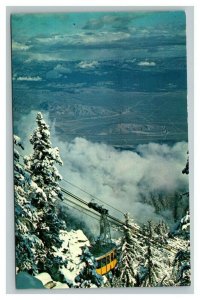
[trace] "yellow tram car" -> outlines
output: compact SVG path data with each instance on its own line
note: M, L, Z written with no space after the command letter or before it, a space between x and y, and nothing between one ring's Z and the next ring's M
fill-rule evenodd
M96 272L100 275L104 275L110 271L115 269L117 262L116 249L112 249L112 250L101 256L97 257L96 258L97 263Z

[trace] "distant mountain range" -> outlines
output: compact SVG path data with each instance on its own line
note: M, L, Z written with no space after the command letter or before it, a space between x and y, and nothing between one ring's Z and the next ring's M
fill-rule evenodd
M66 119L76 119L92 117L97 117L112 116L116 114L114 111L106 109L102 107L96 106L91 106L79 104L68 104L70 105L62 106L64 105L59 105L50 107L50 112L52 111L57 114L60 115L64 115L68 118Z

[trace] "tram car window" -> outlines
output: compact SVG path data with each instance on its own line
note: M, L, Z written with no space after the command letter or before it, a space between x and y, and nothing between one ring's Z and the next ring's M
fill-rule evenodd
M100 269L101 267L101 260L97 260L97 264L96 269Z
M107 262L106 264L106 257L105 257L101 259L101 265L102 267L106 266Z
M109 264L110 264L110 253L106 258L106 263Z

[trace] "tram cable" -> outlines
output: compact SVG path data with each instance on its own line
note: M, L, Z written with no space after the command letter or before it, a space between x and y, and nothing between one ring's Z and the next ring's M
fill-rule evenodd
M73 209L77 210L78 211L85 214L86 215L98 221L99 222L100 219L100 215L96 214L95 212L92 211L92 210L89 210L81 206L81 205L77 205L77 203L74 203L68 199L64 198L66 201L60 201L62 205L66 206L67 208L68 206L71 207ZM72 205L69 204L68 201L70 201L73 204L80 207L81 209L78 209L78 208ZM115 226L119 224L114 223L114 222L111 222L113 224L112 226L113 226L113 228L117 228ZM97 216L97 217L95 217L91 215L92 214L96 216ZM89 213L87 213L85 211L88 211ZM91 213L90 215L89 213ZM98 218L97 217L98 217Z
M91 210L88 209L84 207L79 204L75 203L72 201L66 198L65 199L64 197L65 201L61 201L62 204L63 202L68 203L69 202L81 208L82 209L83 209L88 212L89 212L98 217L99 217L99 214L96 213Z
M61 191L65 194L72 197L73 198L78 201L80 201L80 202L88 207L88 202L87 202L81 198L77 196L63 188L61 188ZM112 220L113 224L114 222L116 226L117 223L118 227L119 225L122 226L126 224L122 221L114 217L109 214L108 213L108 218ZM98 214L96 213L91 210L85 209L91 212L96 215ZM69 200L69 201L71 200L67 199L65 200ZM81 207L83 208L82 205ZM134 229L136 229L135 227Z
M124 211L123 213L122 211L107 203L101 199L93 195L82 188L69 181L64 178L62 178L62 182L63 181L78 189L91 197L93 198L91 199L95 199L105 204L106 206L110 207L115 210L124 215ZM19 153L20 157L25 158L20 154Z
M124 213L120 210L107 203L99 198L91 194L78 186L63 178L62 180L67 183L74 187L78 188L79 190L90 196L94 199L95 199L103 203L108 206L124 215Z
M80 209L78 209L78 208L66 203L63 203L61 204L67 207L69 206L70 207L82 213L83 213L88 216L98 221L99 223L99 219L98 219L94 217L89 214L88 214L82 210Z

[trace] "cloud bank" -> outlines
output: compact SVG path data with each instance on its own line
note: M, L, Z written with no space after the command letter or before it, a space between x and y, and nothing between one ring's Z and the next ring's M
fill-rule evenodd
M111 146L105 144L93 143L83 138L77 137L71 142L60 143L58 140L56 144L59 146L64 163L64 167L60 171L64 178L106 202L116 208L124 212L130 212L137 222L145 222L149 219L157 220L162 219L162 212L157 214L154 207L146 203L143 203L143 199L155 194L155 198L158 194L171 195L176 192L184 191L188 189L188 178L181 173L186 160L187 144L184 142L177 143L172 147L165 145L153 144L142 145L138 146L137 152L125 151L118 151ZM92 198L78 190L65 183L66 188L71 190L75 193L84 198L91 201ZM109 208L112 214L116 215L116 211ZM168 222L172 217L168 211Z
M63 178L75 185L95 196L112 206L123 212L129 212L136 221L142 223L150 219L156 220L165 219L169 224L173 222L173 207L165 207L165 211L157 211L154 205L149 201L152 196L159 198L161 194L163 199L155 201L166 201L167 197L171 197L176 193L182 193L188 190L188 176L182 174L182 170L185 165L187 157L187 143L183 142L179 142L171 146L152 143L137 146L136 152L130 151L119 151L112 147L102 143L93 143L81 137L77 137L72 141L61 142L55 134L54 125L48 120L48 116L45 116L45 121L51 125L51 135L53 146L58 146L64 164L60 169ZM25 143L25 150L26 154L31 153L31 146L28 141L28 137L36 126L35 123L35 117L36 113L32 112L30 115L24 116L21 121L18 129ZM61 185L73 193L89 202L93 198L77 188L72 186L62 180ZM124 218L120 213L97 200L94 200L108 209L110 213L122 219ZM185 204L180 197L178 205L181 209L182 214ZM30 132L25 131L26 128L31 128ZM174 198L170 205L173 205Z

